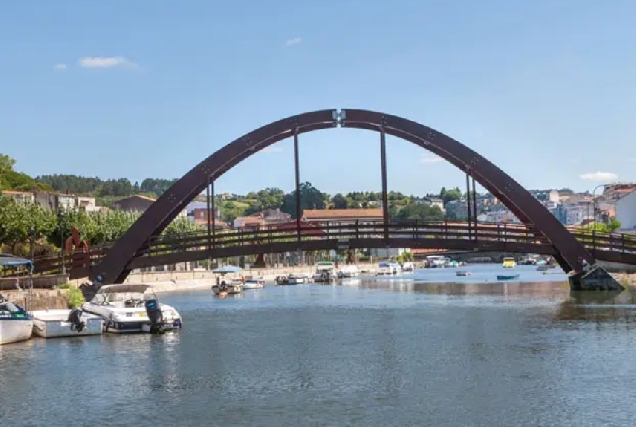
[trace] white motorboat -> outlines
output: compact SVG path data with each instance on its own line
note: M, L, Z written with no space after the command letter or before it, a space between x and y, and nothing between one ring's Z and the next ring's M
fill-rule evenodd
M404 262L402 266L402 271L405 272L414 272L415 268L415 264L412 262Z
M450 262L450 258L449 258L445 256L436 255L426 256L426 266L429 268L444 268L448 266Z
M288 277L289 284L300 284L309 283L309 277L305 274L290 274Z
M24 341L28 340L32 337L33 323L32 319L25 308L17 304L10 302L0 295L0 345Z
M360 275L360 271L357 265L346 265L342 267L338 273L338 277L343 278L349 278L356 277Z
M102 334L104 327L104 322L103 318L97 315L85 312L80 309L67 310L63 309L56 309L54 310L39 310L32 312L33 324L33 333L38 336L46 338L98 335Z
M118 285L106 285L100 288L92 301L82 304L82 311L100 316L104 321L104 331L115 333L137 333L141 332L160 333L169 330L177 330L182 328L183 324L180 314L172 306L165 304L160 304L151 286L146 284L120 284Z
M337 274L334 263L329 261L321 261L316 264L316 271L312 277L315 282L329 282L333 281L337 278Z
M378 265L378 270L376 271L376 275L395 275L401 273L402 269L399 263L395 262L380 262Z
M264 278L260 277L246 276L244 282L241 287L245 290L257 289L261 289L265 287L265 283Z

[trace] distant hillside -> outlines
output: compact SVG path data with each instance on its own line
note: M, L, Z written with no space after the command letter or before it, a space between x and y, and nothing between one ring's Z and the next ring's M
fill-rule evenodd
M103 180L97 177L84 177L75 175L59 174L53 175L44 175L34 178L38 182L50 186L54 191L79 195L88 195L100 198L117 198L128 197L135 194L144 194L156 198L165 192L176 180L148 178L143 180L141 184L137 182L132 183L126 178Z
M4 154L0 154L0 191L4 190L21 191L33 191L37 190L46 191L51 191L52 189L47 183L38 181L26 174L15 171L15 160Z

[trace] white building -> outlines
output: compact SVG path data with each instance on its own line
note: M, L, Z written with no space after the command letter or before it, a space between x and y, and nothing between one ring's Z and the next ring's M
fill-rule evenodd
M87 197L79 196L76 199L76 204L78 208L83 210L87 212L95 212L101 210L101 208L96 206L96 202L95 198L91 197Z
M635 190L622 197L616 201L616 220L621 223L621 229L618 231L631 232L636 232L636 190Z

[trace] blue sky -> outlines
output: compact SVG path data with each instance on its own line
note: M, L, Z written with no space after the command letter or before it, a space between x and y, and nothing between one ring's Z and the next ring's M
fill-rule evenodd
M0 2L0 151L17 159L17 169L32 174L68 173L113 178L178 177L217 149L250 130L285 116L322 108L367 108L403 116L444 132L480 152L528 188L567 187L586 191L603 182L636 180L636 2L585 0L420 0L260 1L169 0L137 1L30 0ZM379 136L369 131L332 129L301 136L301 178L328 192L380 189ZM415 194L438 191L441 186L461 185L463 176L451 166L402 140L388 139L389 189ZM291 191L294 182L292 144L288 139L246 161L219 179L216 190L241 193L273 185Z

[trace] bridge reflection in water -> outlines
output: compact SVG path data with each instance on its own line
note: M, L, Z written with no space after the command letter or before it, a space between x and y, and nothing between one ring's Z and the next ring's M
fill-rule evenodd
M472 283L458 282L426 282L414 280L405 275L391 280L377 280L373 279L359 280L357 284L361 288L420 294L437 297L436 302L441 303L451 299L455 304L459 298L466 297L467 302L474 305L485 303L483 298L476 300L470 297L486 297L492 303L508 306L512 303L527 305L533 309L537 307L557 307L552 317L545 317L545 311L541 310L541 316L562 327L577 329L583 324L591 323L602 324L621 324L621 328L630 328L632 323L636 329L636 289L629 288L622 292L600 291L592 293L583 291L570 291L567 282L553 281L531 282L476 282Z

